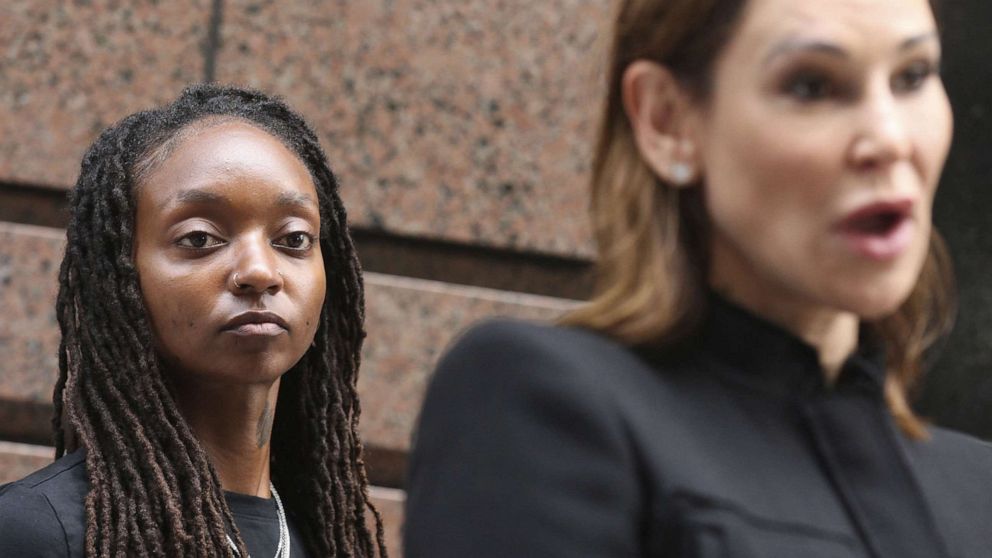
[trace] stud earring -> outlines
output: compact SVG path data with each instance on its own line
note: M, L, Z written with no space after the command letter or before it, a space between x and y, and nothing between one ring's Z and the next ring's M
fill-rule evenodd
M675 186L684 186L688 184L692 178L693 170L689 164L682 162L677 162L672 165L669 170L670 178Z

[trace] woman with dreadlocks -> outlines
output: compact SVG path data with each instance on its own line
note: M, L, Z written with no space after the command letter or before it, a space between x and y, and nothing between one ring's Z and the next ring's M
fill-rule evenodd
M363 336L363 286L337 185L313 130L283 103L255 91L206 85L189 88L171 105L129 116L103 133L86 154L73 192L57 307L62 337L55 397L56 462L0 491L0 556L367 557L385 554L380 518L369 500L359 437L356 379Z

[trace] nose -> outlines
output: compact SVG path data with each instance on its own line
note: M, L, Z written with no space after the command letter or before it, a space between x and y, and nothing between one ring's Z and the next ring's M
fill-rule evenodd
M900 99L894 94L889 85L887 83L875 87L864 98L861 110L857 112L858 123L856 127L857 132L851 147L851 161L858 169L873 170L882 168L894 162L911 157L913 147L907 119L911 116L900 104Z
M237 241L236 246L235 262L232 268L228 283L231 291L238 295L251 294L257 295L266 294L274 294L280 291L284 285L284 278L278 267L278 258L275 250L270 244L265 236L261 234L246 235Z

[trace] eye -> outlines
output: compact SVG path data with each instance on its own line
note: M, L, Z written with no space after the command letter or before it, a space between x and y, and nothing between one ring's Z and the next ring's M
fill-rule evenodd
M893 77L892 87L894 91L901 92L911 92L920 89L925 83L927 79L937 73L937 66L927 61L918 61L911 64L903 70Z
M224 244L222 240L208 233L201 231L195 231L185 235L178 240L177 245L185 248L198 249L206 249L215 247Z
M307 251L311 248L314 242L314 238L309 234L301 231L297 231L288 234L282 237L273 244L281 246L300 252Z
M829 78L822 74L815 72L806 72L805 71L796 74L787 79L782 89L785 94L800 102L806 103L818 101L832 97L837 94L837 89Z

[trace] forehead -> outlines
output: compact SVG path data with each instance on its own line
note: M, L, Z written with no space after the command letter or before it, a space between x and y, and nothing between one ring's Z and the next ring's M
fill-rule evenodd
M854 46L881 46L886 43L899 43L908 37L933 31L936 25L929 0L749 0L735 38L750 47L756 48L787 37L811 37L850 43Z
M225 121L184 134L168 155L145 176L138 188L138 196L161 206L169 203L181 192L190 188L205 189L230 187L234 185L249 186L245 193L258 193L258 186L266 184L280 189L315 197L315 187L309 171L299 158L274 136L250 124L240 121Z

